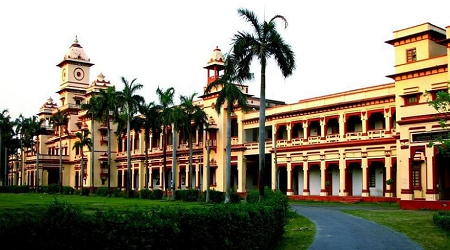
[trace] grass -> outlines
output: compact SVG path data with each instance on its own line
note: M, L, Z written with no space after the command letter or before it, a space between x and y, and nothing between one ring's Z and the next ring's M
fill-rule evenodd
M30 193L28 194L0 194L0 211L11 211L20 212L45 210L56 198L61 201L65 201L80 208L83 212L90 213L95 212L98 210L104 210L113 209L119 211L124 211L134 209L146 209L150 207L161 206L178 206L182 207L195 206L202 206L202 203L194 203L178 201L169 201L164 198L161 200L154 200L134 198L133 199L105 197L70 195L48 194L34 194Z
M412 211L395 209L397 210L344 210L342 211L377 223L388 227L396 231L404 234L427 250L450 249L450 232L447 232L435 225L432 218L435 211L430 211L418 210Z
M277 249L278 250L287 250L302 249L300 250L307 249L312 244L315 234L316 230L315 225L310 220L305 217L298 214L290 210L289 215L288 214L289 219L288 223L285 228L285 232Z

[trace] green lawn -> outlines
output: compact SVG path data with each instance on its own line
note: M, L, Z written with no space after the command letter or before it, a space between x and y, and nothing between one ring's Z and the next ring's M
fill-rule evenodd
M436 226L433 222L432 218L435 211L427 211L421 210L413 211L396 209L394 210L344 210L342 211L377 223L389 227L396 231L404 234L427 250L431 250L450 249L450 232L447 232Z
M287 225L285 228L285 232L281 241L277 249L278 250L295 250L299 249L302 250L306 250L312 244L316 231L315 225L310 220L305 217L298 214L292 211L289 214L289 220Z

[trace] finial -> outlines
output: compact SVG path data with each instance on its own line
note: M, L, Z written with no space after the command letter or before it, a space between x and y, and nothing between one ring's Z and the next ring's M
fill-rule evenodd
M101 72L97 77L98 80L102 81L106 78L105 77Z
M48 105L49 104L52 104L53 102L53 100L50 96L47 100Z
M78 44L77 34L74 41L75 44Z

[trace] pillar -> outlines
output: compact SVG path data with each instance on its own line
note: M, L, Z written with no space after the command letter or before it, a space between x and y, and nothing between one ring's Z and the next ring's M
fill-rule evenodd
M344 139L345 137L345 116L346 115L343 114L339 115L339 134L341 139Z
M341 152L340 155L339 162L340 180L340 185L339 196L348 196L348 192L346 189L346 167L345 156L345 152Z
M385 197L393 197L393 193L390 185L389 185L385 182L391 178L391 173L392 164L391 157L391 151L389 150L385 150L385 172L385 181L384 179L385 187Z
M326 196L328 195L325 184L326 180L326 166L325 162L324 155L321 155L320 169L321 171L321 187L320 196Z
M303 165L304 177L304 185L303 194L304 196L308 196L310 195L309 182L309 167L307 161L304 161Z
M437 180L436 175L437 177L436 160L437 152L434 147L428 148L430 147L426 147L425 149L426 163L426 193L425 197L427 201L434 201L439 200L439 192L437 188Z
M361 115L362 130L362 134L363 136L367 136L367 112L365 111L363 111Z
M238 160L238 167L237 165L238 171L238 186L237 191L238 193L242 192L246 192L246 174L247 168L246 163L245 156L242 156L243 159L242 160Z
M291 166L291 162L288 162L286 167L287 173L287 195L292 195L294 194L293 189L293 172Z
M272 165L271 169L272 173L271 188L272 190L276 190L277 188L277 166L275 164L275 154L271 154L272 158L272 162L271 166Z
M390 118L391 117L389 113L389 109L387 109L387 111L386 109L384 113L385 121L385 132L386 134L390 134L391 133L391 129Z
M153 189L153 173L152 168L153 167L149 166L149 174L147 178L148 178L148 185L146 185L150 188L148 189Z
M196 164L194 169L195 173L196 182L194 183L196 183L195 186L196 189L200 189L200 164Z
M361 166L362 168L362 195L363 197L367 197L371 194L369 194L368 180L369 174L368 169L368 165L367 152L362 152Z
M325 128L325 118L323 117L321 117L319 122L320 126L320 130L321 132L320 136L323 138L327 137L326 136L325 131L326 133Z
M160 176L159 181L160 179L159 184L159 189L162 190L163 188L164 179L163 176L163 172L164 170L162 165L159 170L159 176L160 174L159 178ZM167 188L166 185L164 188L168 189Z
M190 182L191 180L189 164L188 164L185 169L185 188L188 189L190 188ZM193 163L193 170L195 174L195 166ZM181 182L181 176L180 178L180 184ZM180 185L181 187L181 184Z
M303 138L306 143L307 143L308 133L308 121L303 121L303 126L304 138Z

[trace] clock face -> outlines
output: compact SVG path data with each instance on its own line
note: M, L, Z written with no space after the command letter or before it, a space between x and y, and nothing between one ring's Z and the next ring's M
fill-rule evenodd
M66 68L63 68L62 72L62 76L61 74L62 77L63 82L64 81L66 77Z
M81 81L84 77L84 71L80 68L76 68L74 71L74 75L75 79Z

